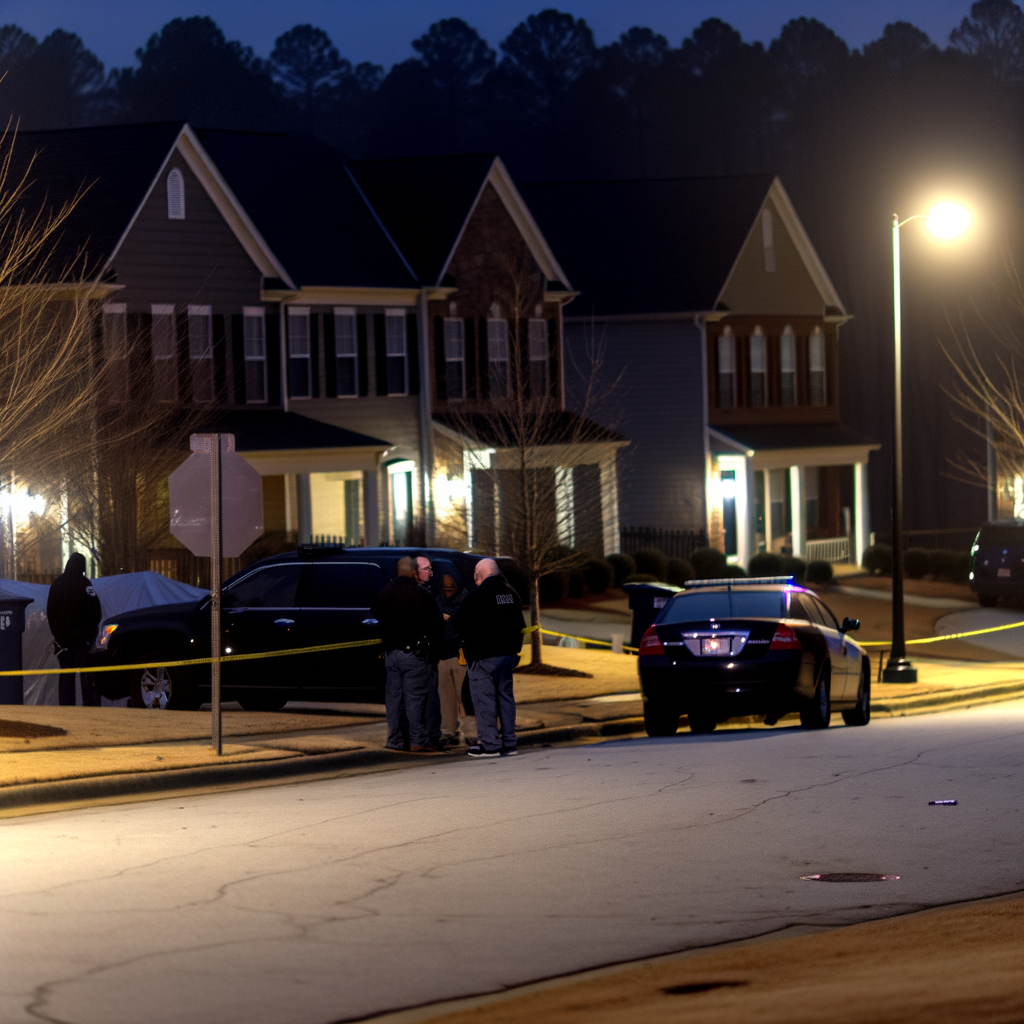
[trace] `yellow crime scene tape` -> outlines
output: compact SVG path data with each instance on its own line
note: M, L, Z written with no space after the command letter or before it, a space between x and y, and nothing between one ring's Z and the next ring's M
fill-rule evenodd
M926 644L1003 631L1024 627L1024 621L999 626L926 638L909 640L905 641L906 645L915 645ZM891 641L860 641L861 646L868 647L891 646Z

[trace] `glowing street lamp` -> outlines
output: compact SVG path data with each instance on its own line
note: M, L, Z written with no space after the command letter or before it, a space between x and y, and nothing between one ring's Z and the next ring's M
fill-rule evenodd
M892 220L895 382L892 529L892 556L893 635L890 657L883 674L883 681L894 683L912 683L917 681L917 671L906 657L904 619L903 575L902 412L901 333L900 228L912 220L925 219L927 229L932 236L943 241L953 241L963 236L971 224L971 213L959 204L947 201L939 203L927 214L917 214L902 220L894 213Z

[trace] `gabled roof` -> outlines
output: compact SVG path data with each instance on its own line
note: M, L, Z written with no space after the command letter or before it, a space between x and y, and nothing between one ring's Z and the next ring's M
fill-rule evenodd
M232 410L215 417L207 427L212 432L234 433L236 440L236 450L241 451L264 451L357 448L385 449L391 446L389 442L291 412L265 409L261 410Z
M297 286L416 287L418 282L407 263L346 169L345 157L337 150L305 133L264 133L201 129L196 135Z
M348 166L362 191L423 285L441 285L459 241L486 185L492 185L523 237L539 267L548 279L565 281L566 277L535 220L499 157L493 154L466 155L351 162Z

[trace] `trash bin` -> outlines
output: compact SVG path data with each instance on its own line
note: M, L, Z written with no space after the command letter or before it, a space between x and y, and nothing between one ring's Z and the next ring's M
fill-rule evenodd
M22 637L25 627L25 609L34 599L30 597L20 597L0 591L0 671L15 671L23 669L22 652ZM24 704L24 685L22 676L0 676L0 704Z
M626 583L623 588L627 591L632 615L632 630L630 644L633 648L638 648L643 635L670 598L683 589L668 584L634 583Z

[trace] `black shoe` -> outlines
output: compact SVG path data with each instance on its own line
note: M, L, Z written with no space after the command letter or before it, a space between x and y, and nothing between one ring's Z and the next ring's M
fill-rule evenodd
M507 747L503 746L500 751L500 756L504 757L511 756L515 756L519 754L517 747Z
M494 751L488 750L479 745L475 745L470 747L467 752L469 757L480 758L497 758L501 756L500 751Z

